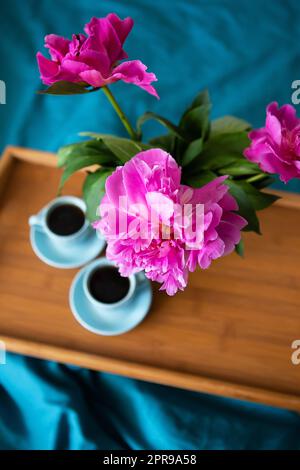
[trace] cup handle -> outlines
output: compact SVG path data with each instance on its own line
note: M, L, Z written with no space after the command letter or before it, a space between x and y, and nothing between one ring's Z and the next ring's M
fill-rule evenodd
M96 235L99 240L104 241L105 241L105 238L100 231L96 229Z
M141 287L142 286L148 282L148 280L145 276L143 271L141 272L139 272L135 274L137 282L137 287Z
M30 226L33 226L41 230L43 229L43 225L41 217L38 215L33 215L29 217L28 222Z

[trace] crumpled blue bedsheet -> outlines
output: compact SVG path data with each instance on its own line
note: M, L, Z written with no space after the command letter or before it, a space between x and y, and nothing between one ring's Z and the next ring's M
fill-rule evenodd
M299 448L300 417L294 413L237 401L165 387L107 374L103 374L70 366L9 354L6 366L1 366L0 405L0 448L11 449L206 449L266 449Z
M182 111L199 89L209 86L214 104L213 116L236 114L257 126L263 123L265 106L269 101L290 102L292 80L300 78L299 54L300 6L298 0L278 0L271 2L239 0L165 0L159 3L148 0L115 1L83 0L12 0L1 4L0 79L5 80L7 87L7 104L0 107L0 149L9 143L55 151L59 146L76 140L78 131L88 130L115 133L124 131L101 93L72 97L47 97L34 94L40 86L34 55L43 45L43 35L52 32L67 36L81 30L81 26L93 15L102 16L113 10L123 17L130 14L137 23L127 43L129 58L141 58L158 77L159 101L133 86L118 84L113 88L132 120L149 108L174 120L178 119ZM54 363L8 354L7 364L0 367L0 449L7 449L186 449L300 449L300 417L292 412L174 389ZM147 124L146 137L160 131L159 126ZM286 189L300 190L299 182L292 182Z

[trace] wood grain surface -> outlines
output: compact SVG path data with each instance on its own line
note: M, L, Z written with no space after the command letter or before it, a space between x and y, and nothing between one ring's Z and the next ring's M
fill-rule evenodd
M28 218L55 196L61 170L55 169L55 155L13 147L7 149L0 166L0 340L4 340L9 350L24 354L78 365L178 387L256 401L300 411L300 366L291 364L292 341L300 337L300 196L285 194L285 199L269 209L260 213L263 236L245 234L246 257L242 259L234 254L217 261L206 271L199 270L191 275L188 289L172 298L158 291L158 286L154 284L154 300L152 308L144 322L131 332L117 337L101 337L85 330L74 320L68 304L68 293L71 282L77 270L59 270L43 264L33 253L29 241ZM80 195L84 175L78 172L66 185L64 193Z

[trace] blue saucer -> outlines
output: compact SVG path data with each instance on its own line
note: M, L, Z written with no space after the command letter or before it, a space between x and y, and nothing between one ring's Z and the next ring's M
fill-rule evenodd
M144 275L138 274L136 279L137 283L135 291L132 298L125 304L112 309L106 309L92 304L86 296L83 287L83 278L88 265L76 274L71 286L69 296L69 301L72 312L77 321L86 329L94 333L108 336L119 335L129 331L136 327L146 316L150 308L152 300L152 291L150 282Z
M90 234L77 241L74 241L68 245L60 246L50 238L40 229L34 226L30 227L30 239L33 250L37 257L47 264L53 267L67 269L80 267L87 263L99 255L105 246L105 241L97 236L96 231L91 229Z

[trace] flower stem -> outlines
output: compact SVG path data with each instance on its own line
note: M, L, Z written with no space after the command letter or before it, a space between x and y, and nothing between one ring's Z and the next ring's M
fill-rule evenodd
M264 173L260 173L260 174L253 176L247 179L246 180L247 183L251 183L259 181L267 177L268 176Z
M124 126L132 140L137 140L137 135L135 131L131 125L128 119L116 100L109 88L105 85L102 89L104 93L112 105L119 117Z

